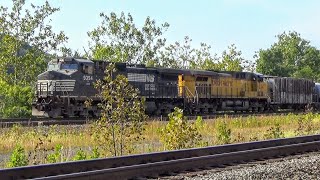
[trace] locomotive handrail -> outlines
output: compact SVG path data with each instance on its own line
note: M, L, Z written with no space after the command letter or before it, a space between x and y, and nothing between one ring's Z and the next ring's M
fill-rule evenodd
M193 100L195 100L194 96L195 97L195 95L193 95L193 94L188 87L185 86L186 91L187 89L187 95L186 93L187 97L188 98L189 98L188 95L189 92L189 96L190 94L193 99ZM194 101L192 101L194 102L196 101Z
M195 100L197 105L198 104L199 98L197 88L195 88L195 93L197 95L193 98L195 98L194 102Z

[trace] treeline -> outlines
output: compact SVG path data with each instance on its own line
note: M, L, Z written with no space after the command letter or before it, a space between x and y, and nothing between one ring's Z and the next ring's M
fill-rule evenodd
M285 32L277 36L277 40L270 48L258 50L252 62L243 58L241 51L233 43L220 54L213 54L211 46L205 43L201 43L196 47L192 46L192 39L187 36L170 45L166 40L165 33L170 27L169 22L159 23L147 16L143 25L137 25L130 13L100 13L101 23L87 33L90 40L84 54L65 46L68 38L63 31L54 33L50 18L54 13L58 13L59 9L51 6L47 1L42 5L25 4L25 0L12 0L13 8L0 7L0 117L25 117L31 115L31 105L37 75L45 70L47 60L58 55L90 58L91 59L101 59L114 62L142 63L148 66L196 69L231 71L249 71L278 76L301 77L320 81L320 71L317 67L320 61L320 51L295 31Z

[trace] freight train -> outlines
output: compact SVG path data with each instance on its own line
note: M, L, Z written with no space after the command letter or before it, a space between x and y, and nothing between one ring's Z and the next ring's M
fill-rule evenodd
M319 100L320 88L319 84L315 84L312 80L282 77L265 76L261 74L249 72L239 72L175 69L155 67L146 67L143 65L130 65L123 63L115 63L117 73L125 75L131 85L139 90L140 96L145 98L145 110L148 115L165 115L173 111L174 107L182 108L186 114L213 114L217 112L231 111L238 112L254 112L277 111L280 109L303 110L309 107L319 107ZM105 61L71 58L60 58L49 61L47 70L38 76L36 85L35 98L32 105L32 114L35 116L48 116L54 118L60 116L68 117L71 116L99 116L100 112L98 106L100 99L96 96L97 92L93 85L96 80L103 78L105 69L109 63ZM92 99L92 106L86 107L84 103L88 99Z

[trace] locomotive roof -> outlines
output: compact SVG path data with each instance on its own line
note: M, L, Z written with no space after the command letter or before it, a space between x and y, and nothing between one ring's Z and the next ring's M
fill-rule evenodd
M87 64L93 64L94 62L90 60L86 59L77 59L75 58L74 60L80 63Z
M179 69L163 68L156 68L159 73L163 73L176 74L193 75L197 75L212 76L230 76L229 74L214 72L215 71L198 70L183 69Z

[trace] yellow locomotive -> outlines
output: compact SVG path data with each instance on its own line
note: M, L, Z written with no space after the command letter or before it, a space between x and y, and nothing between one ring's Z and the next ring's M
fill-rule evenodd
M269 99L268 94L268 86L267 82L264 82L262 77L256 73L244 72L219 72L219 73L207 71L191 71L191 73L185 74L181 74L178 76L179 92L179 97L185 97L189 104L194 104L193 110L203 113L208 113L220 110L247 111L263 112Z

